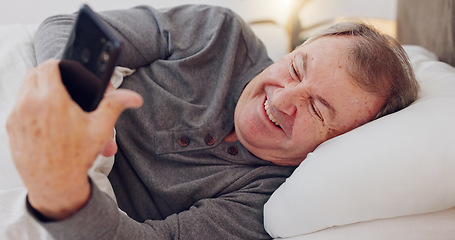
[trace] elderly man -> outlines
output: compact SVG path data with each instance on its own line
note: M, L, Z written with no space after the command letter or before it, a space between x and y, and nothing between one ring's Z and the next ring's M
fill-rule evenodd
M274 64L270 60L263 45L241 19L229 10L206 6L183 6L162 11L147 7L101 13L104 19L123 39L126 48L118 65L136 69L135 73L125 79L119 90L108 91L95 112L83 112L70 98L61 82L57 60L45 60L60 57L74 19L74 15L50 18L42 24L35 38L37 58L42 64L29 72L7 125L14 161L29 191L27 203L31 214L57 239L269 239L262 225L262 207L272 193L304 158L321 143L381 116L405 107L416 98L417 86L406 56L398 43L363 24L341 24L313 38ZM90 181L87 171L99 153L110 155L115 154L115 164L109 176L119 206L127 215L118 211L117 205ZM114 123L117 131L117 145L111 141Z

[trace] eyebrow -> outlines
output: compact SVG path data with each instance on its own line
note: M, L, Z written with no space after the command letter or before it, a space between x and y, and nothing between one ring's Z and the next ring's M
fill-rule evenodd
M305 53L301 58L301 59L303 63L303 68L306 73L307 69L308 55L308 54Z

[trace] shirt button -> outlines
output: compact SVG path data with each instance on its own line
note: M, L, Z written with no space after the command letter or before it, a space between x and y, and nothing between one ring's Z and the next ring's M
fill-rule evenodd
M178 141L178 143L183 147L185 147L189 145L190 141L189 137L185 136L181 137Z
M236 155L238 152L238 151L237 147L233 146L232 146L228 148L227 152L232 155Z
M209 134L207 134L204 139L204 142L209 146L213 145L215 143L215 139Z

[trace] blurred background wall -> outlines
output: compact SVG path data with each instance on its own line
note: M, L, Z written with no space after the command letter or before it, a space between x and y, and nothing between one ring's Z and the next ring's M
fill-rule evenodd
M348 17L352 17L364 19L391 35L395 37L397 0L0 0L0 25L19 24L38 24L50 15L65 14L76 12L82 3L87 3L96 11L130 8L139 5L148 5L158 8L163 8L186 4L204 4L217 5L230 8L243 17L247 22L252 23L253 29L268 47L270 55L275 61L294 48L307 38L312 32Z
M264 16L271 17L282 23L286 20L289 13L292 2L307 2L304 7L308 9L302 18L309 23L315 22L338 16L352 16L371 17L385 19L396 19L396 0L84 0L0 0L0 24L22 23L27 24L40 22L48 16L63 13L70 13L76 11L82 3L88 3L93 9L97 11L122 8L127 8L143 4L150 5L159 8L191 3L199 3L225 6L234 10L244 17L249 19L257 19Z

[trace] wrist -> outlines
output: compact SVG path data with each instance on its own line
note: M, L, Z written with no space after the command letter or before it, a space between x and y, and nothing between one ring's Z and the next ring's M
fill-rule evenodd
M40 220L47 221L55 221L67 219L76 213L87 204L91 196L91 185L89 179L86 182L75 186L68 187L66 191L57 193L51 191L42 191L37 193L30 191L27 196L27 201L29 206ZM49 192L53 193L49 194Z

